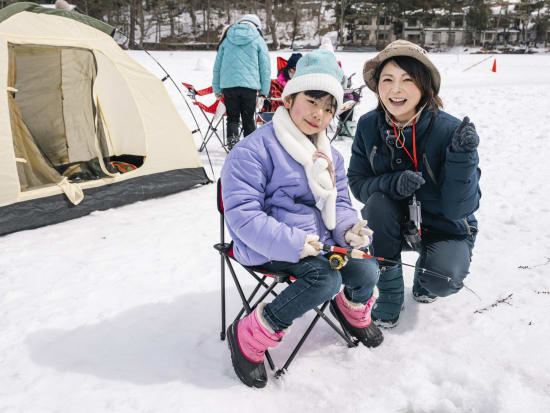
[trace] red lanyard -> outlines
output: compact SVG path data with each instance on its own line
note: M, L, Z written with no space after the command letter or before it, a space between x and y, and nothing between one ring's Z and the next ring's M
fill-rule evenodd
M397 131L394 119L392 116L392 120L394 132L397 140L402 146L405 151L413 163L416 171L418 171L417 165L418 165L416 153L415 129L415 121L417 120L413 120L412 132L413 136L413 156L411 156L409 151L408 150L405 146L404 142L401 141L397 133Z

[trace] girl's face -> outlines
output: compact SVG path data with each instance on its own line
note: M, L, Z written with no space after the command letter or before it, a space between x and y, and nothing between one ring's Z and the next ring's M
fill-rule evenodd
M388 62L382 70L378 85L378 92L381 100L386 109L400 122L405 122L411 119L417 112L416 108L422 96L421 91L415 83L410 75L393 62Z
M302 92L297 94L292 103L288 97L284 100L284 105L289 111L290 117L302 133L309 136L316 134L326 129L334 116L335 109L332 103L332 95L327 95L320 99L318 99L308 96Z

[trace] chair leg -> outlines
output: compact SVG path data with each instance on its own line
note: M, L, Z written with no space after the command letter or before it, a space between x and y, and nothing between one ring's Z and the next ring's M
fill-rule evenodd
M236 287L241 298L242 302L247 314L249 314L252 310L245 296L241 286L238 280L234 270L231 264L228 256L224 254L225 260L228 266ZM265 355L268 361L271 370L275 370L275 366L271 357L268 351L266 349Z
M318 311L316 315L310 324L298 343L285 363L283 367L276 372L275 377L278 378L285 373L293 360L305 341L316 324L321 317L321 314L323 314L329 302L327 300Z
M213 125L212 132L213 130L212 134L216 134L215 135L223 149L228 153L227 145L225 139L225 134L224 121L223 117L215 124L217 125ZM222 126L222 136L221 138L218 130L218 128L221 122Z
M221 326L220 339L224 342L226 335L226 315L225 308L226 310L225 297L225 267L224 256L220 254L221 262L221 321Z
M209 125L209 126L206 133L202 143L201 144L198 150L200 152L205 149L215 130L212 129L211 125Z
M259 290L262 286L266 287L267 285L268 284L262 283L258 283L246 301L250 304ZM255 308L268 294L268 293L272 291L276 284L276 283L270 285L272 286L267 287L270 290L266 293L262 294L262 295L251 307L251 309ZM244 305L243 307L238 314L235 319L240 319L243 314L244 314L245 310ZM268 277L264 276L261 281L264 281Z

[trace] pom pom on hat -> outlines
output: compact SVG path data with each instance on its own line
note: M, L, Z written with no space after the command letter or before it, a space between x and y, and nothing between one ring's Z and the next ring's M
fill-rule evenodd
M332 42L330 38L326 36L324 36L321 40L321 45L320 43L319 49L327 50L333 53L334 53L334 48Z
M290 69L292 68L296 68L296 66L302 55L301 53L293 53L288 60L286 66L286 68Z
M338 64L334 53L326 50L319 49L305 55L298 61L295 74L288 82L285 87L282 94L283 100L287 96L297 93L310 90L317 90L324 91L334 96L337 102L337 109L340 108L343 102L343 89L342 82L345 74Z

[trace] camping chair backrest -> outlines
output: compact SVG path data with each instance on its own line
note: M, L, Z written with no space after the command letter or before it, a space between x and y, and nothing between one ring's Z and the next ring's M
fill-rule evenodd
M282 68L286 67L287 63L287 60L283 58L278 56L277 59L277 74Z

